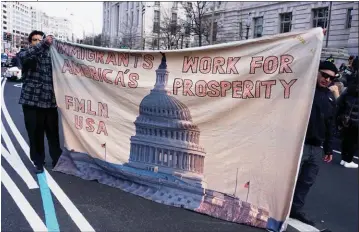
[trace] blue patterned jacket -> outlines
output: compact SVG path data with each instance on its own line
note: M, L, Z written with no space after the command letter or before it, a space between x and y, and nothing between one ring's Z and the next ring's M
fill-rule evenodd
M32 46L24 50L19 52L18 56L20 59L22 66L23 73L22 74L23 84L20 97L19 104L36 107L43 108L53 108L57 107L56 102L53 85L52 66L51 58L49 49L50 47L43 40L35 46Z

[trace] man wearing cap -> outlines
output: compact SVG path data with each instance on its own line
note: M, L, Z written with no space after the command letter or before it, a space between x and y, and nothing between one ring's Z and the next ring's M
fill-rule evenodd
M323 160L328 163L332 161L332 154L333 134L335 122L335 98L328 87L335 78L338 71L336 67L332 62L326 61L320 63L319 70L317 76L317 81L315 93L305 140L299 175L296 185L290 217L298 220L310 225L314 226L314 222L306 217L302 210L307 195L311 187L315 182L319 170L320 164Z

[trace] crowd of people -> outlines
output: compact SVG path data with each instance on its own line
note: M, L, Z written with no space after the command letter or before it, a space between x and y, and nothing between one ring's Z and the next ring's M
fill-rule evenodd
M349 56L348 65L342 64L339 70L337 77L329 87L336 99L335 128L336 134L341 140L341 150L342 160L340 164L347 168L358 168L358 164L353 162L353 158L358 150L358 126L359 122L358 107L358 57Z
M350 57L347 65L344 65L338 70L334 63L334 60L330 58L320 63L317 78L317 83L307 131L304 146L299 175L296 184L290 217L298 220L310 225L315 226L315 222L307 217L302 210L305 203L306 197L315 181L319 171L321 160L327 163L332 161L334 142L336 138L341 140L341 160L340 165L346 168L358 168L358 164L353 162L353 157L358 151L358 137L359 111L358 95L359 91L358 78L358 58ZM324 156L322 160L322 153Z

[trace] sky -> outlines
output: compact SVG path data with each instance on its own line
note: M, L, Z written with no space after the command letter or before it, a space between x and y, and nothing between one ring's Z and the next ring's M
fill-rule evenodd
M52 16L65 17L72 21L74 25L74 32L76 37L81 38L84 30L86 35L90 35L94 33L98 34L102 32L102 24L103 20L102 18L103 6L103 2L32 2L28 4L46 13L47 15Z

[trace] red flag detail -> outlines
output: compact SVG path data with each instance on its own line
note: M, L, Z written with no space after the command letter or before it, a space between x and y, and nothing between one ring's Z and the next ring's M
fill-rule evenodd
M106 143L100 145L102 146L100 147L105 148L106 147Z
M244 186L244 188L249 188L250 184L250 181L248 181Z

